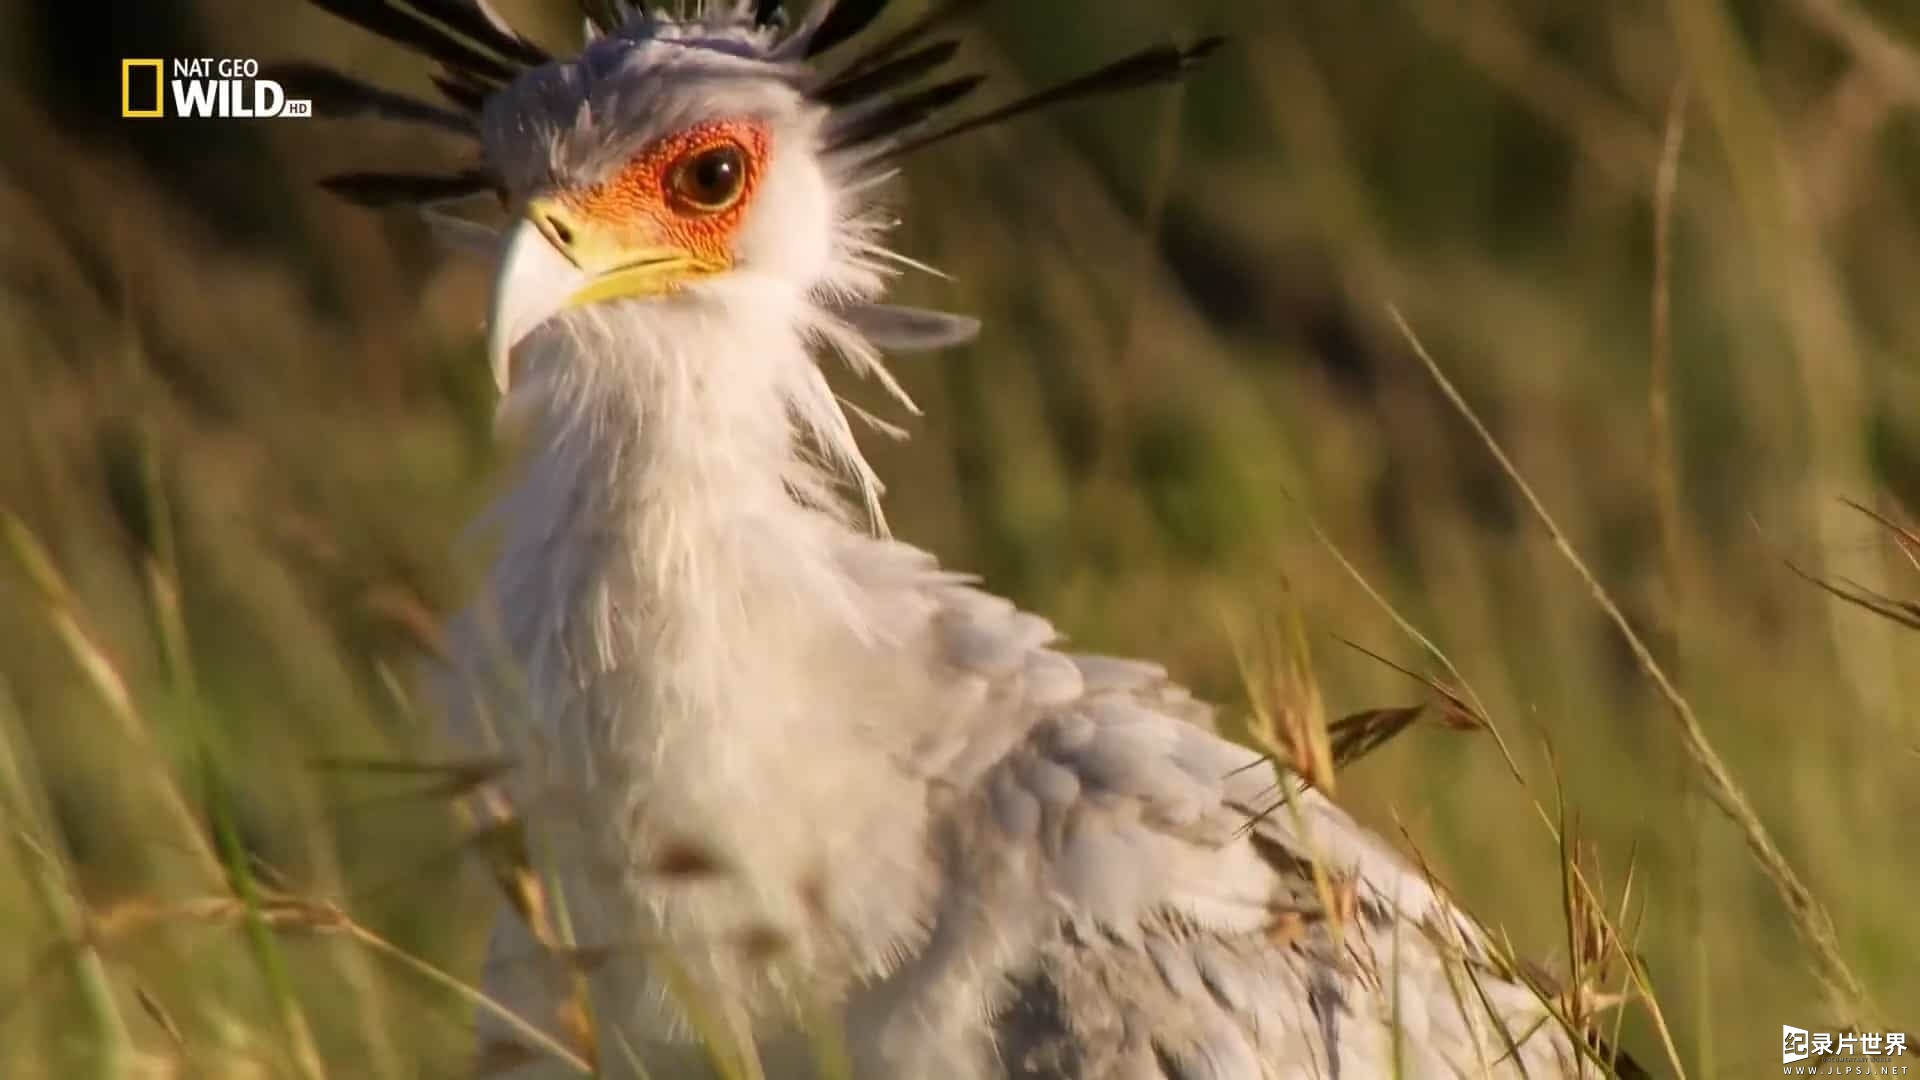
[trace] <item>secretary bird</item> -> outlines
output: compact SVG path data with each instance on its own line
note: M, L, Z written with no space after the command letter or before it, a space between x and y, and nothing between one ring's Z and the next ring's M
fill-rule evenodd
M911 261L890 251L886 184L916 150L1045 105L1178 78L1218 43L1152 47L1046 91L955 119L981 78L951 74L959 0L875 36L884 0L824 0L791 21L772 4L713 3L677 16L612 2L583 2L587 38L576 56L554 59L479 0L312 0L322 8L431 58L444 105L397 94L311 64L278 73L324 115L367 115L431 127L471 143L471 161L444 176L373 171L330 178L330 189L361 204L425 206L442 232L496 259L486 344L517 466L489 521L500 547L480 595L452 628L444 687L464 738L489 740L516 764L509 786L565 943L510 911L497 921L484 978L487 993L531 1025L482 1017L485 1069L524 1077L570 1074L557 1013L583 987L598 1069L611 1076L1255 1078L1571 1074L1590 1059L1552 1004L1421 871L1296 776L1212 732L1208 710L1151 664L1064 652L1052 627L885 533L880 487L817 360L832 353L910 406L880 354L943 347L972 336L971 320L882 302L889 275ZM496 196L510 223L500 232L444 212L469 196Z

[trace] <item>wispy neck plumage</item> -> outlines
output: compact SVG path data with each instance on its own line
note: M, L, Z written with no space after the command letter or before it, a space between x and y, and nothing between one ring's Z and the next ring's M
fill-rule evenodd
M506 507L508 541L499 566L508 583L529 578L523 623L514 630L517 642L565 641L572 653L560 669L577 684L653 657L655 692L712 699L734 678L749 618L802 609L821 622L851 619L830 548L846 529L828 474L809 459L795 421L816 376L800 333L800 307L764 297L754 305L695 302L584 310L539 341L527 382L510 405L524 417L523 473Z
M523 725L535 803L552 811L530 815L545 843L566 852L549 863L581 876L563 888L582 944L606 946L665 939L681 943L691 975L743 1000L785 1000L776 973L712 944L737 940L743 929L771 927L793 939L817 979L824 969L850 979L882 969L920 926L919 903L886 903L881 919L864 910L893 882L926 880L913 864L926 854L912 811L922 800L907 777L883 778L874 765L890 732L876 731L870 718L900 714L874 705L874 695L894 693L883 674L834 679L822 673L875 672L889 630L861 623L861 585L846 572L846 547L869 542L832 503L827 472L808 461L794 401L793 372L813 370L792 314L765 305L728 315L689 304L662 319L659 309L618 310L534 340L521 376L522 470L499 508L506 540L493 574L510 659L524 670L526 698L548 711ZM682 857L689 842L722 871L711 884L664 881L652 866ZM870 826L826 836L811 825L832 813ZM825 880L825 868L852 864L863 871ZM654 1001L655 991L631 987L621 997ZM791 769L797 750L820 767Z

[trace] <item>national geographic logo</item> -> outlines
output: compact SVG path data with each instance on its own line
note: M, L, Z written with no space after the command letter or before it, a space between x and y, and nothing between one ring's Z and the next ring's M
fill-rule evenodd
M289 99L278 81L259 77L259 63L249 58L122 59L121 114L123 118L247 118L310 117L312 110L310 99Z

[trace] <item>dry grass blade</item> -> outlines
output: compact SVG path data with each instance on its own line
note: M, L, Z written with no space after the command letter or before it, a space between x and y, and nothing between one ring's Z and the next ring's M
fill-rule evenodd
M157 927L184 921L224 925L254 923L279 933L336 933L346 935L373 952L394 961L420 977L503 1021L528 1045L585 1076L593 1072L591 1065L576 1053L483 992L368 929L330 902L262 891L251 903L233 896L213 896L166 904L141 899L126 902L99 913L88 926L87 935L59 947L68 950L91 949L94 945L121 942Z
M1419 683L1441 698L1443 705L1439 719L1445 726L1458 731L1491 730L1491 723L1460 691L1427 675L1415 671L1365 646L1346 638L1336 636L1336 640L1378 663Z
M93 943L83 935L87 915L66 877L64 863L28 830L41 819L28 792L28 776L15 756L10 728L13 714L11 698L0 698L8 725L0 728L0 810L37 901L61 933L73 936L78 943L66 956L89 1017L97 1067L102 1078L124 1075L134 1052L132 1040L119 1008L103 958ZM19 997L0 998L0 1024L6 1020L15 1005L27 996L24 990ZM51 951L29 970L49 970L62 956Z
M1625 951L1619 947L1618 934L1599 896L1603 889L1590 883L1597 880L1597 854L1592 845L1582 840L1577 821L1570 821L1558 756L1550 753L1560 825L1560 859L1563 926L1567 937L1568 976L1566 985L1553 1002L1571 1034L1591 1048L1603 1045L1596 1021L1598 1013L1620 1006L1624 998L1597 989L1609 976L1612 958Z
M1473 1042L1480 1076L1494 1075L1494 1065L1510 1062L1525 1076L1526 1066L1517 1049L1549 1022L1560 1025L1579 1058L1600 1068L1602 1077L1628 1076L1600 1057L1598 1049L1572 1023L1557 999L1540 988L1541 979L1531 966L1519 961L1511 943L1476 922L1485 951L1485 960L1478 963L1472 958L1461 924L1451 918L1419 923L1419 930L1448 960L1445 970L1452 1004L1463 1021L1471 1030L1477 1024L1457 980L1463 975L1507 1047L1497 1058L1489 1062L1478 1038ZM1489 965L1500 978L1518 981L1531 992L1542 1008L1542 1018L1516 1037L1500 1012L1495 1009L1479 978L1480 969ZM1447 894L1407 828L1395 818L1404 848L1430 887L1438 896ZM1685 1077L1675 1058L1675 1076Z
M305 1080L322 1080L327 1075L308 1020L295 992L281 953L262 909L263 893L254 878L249 854L244 847L223 789L218 786L219 773L209 766L209 800L215 832L227 869L227 877L243 909L246 933L278 1017L295 1071Z
M1870 518L1891 533L1895 542L1916 570L1920 570L1920 533L1880 512L1850 499L1841 499L1843 504Z
M85 625L72 592L51 557L24 522L10 512L0 511L0 528L6 547L41 599L46 618L128 738L141 752L153 752L144 719L138 712L125 679ZM212 884L225 881L220 861L208 840L206 831L183 796L164 771L152 768L154 795L174 820L180 835Z
M1675 85L1669 101L1661 151L1654 184L1653 281L1650 304L1650 339L1649 410L1654 506L1667 589L1674 594L1686 579L1681 571L1681 516L1678 489L1678 468L1671 408L1672 378L1671 308L1672 304L1672 225L1680 162L1685 141L1689 86L1684 78Z
M1255 653L1236 646L1243 682L1249 692L1252 714L1247 723L1248 735L1259 748L1307 783L1330 794L1334 789L1336 763L1322 696L1310 664L1305 636L1295 612L1284 619L1265 622L1256 632Z
M135 997L142 1010L165 1034L175 1054L184 1058L187 1052L186 1041L177 1023L169 1012L147 987L136 985L134 989Z
M404 798L458 798L498 779L513 768L513 762L505 758L483 758L474 760L441 762L367 757L327 756L313 759L313 766L324 771L432 779L434 783L404 792Z
M354 922L348 919L341 927L364 946L398 963L430 982L452 992L468 1003L500 1019L513 1029L515 1036L583 1076L593 1075L594 1067L573 1050L559 1043L539 1028L485 993Z
M1842 956L1831 918L1780 849L1709 740L1689 702L1676 687L1604 586L1598 580L1497 440L1426 349L1398 309L1389 308L1394 324L1455 410L1464 418L1547 532L1557 551L1587 587L1592 599L1621 634L1637 662L1667 704L1679 728L1683 747L1705 778L1708 795L1741 831L1759 866L1780 893L1795 929L1814 957L1814 969L1842 1017L1857 1024L1869 1010L1863 985Z
M1484 704L1449 656L1392 604L1348 558L1323 530L1314 516L1283 487L1280 491L1286 500L1300 510L1309 529L1316 541L1367 596L1404 633L1445 670L1457 691L1417 675L1397 665L1388 664L1425 683L1453 703L1457 703L1463 715L1476 719L1491 735L1511 776L1524 787L1526 778L1498 726L1494 724ZM1535 800L1535 808L1551 828L1552 822L1544 807ZM1367 653L1383 661L1377 654Z
M563 907L534 869L524 820L497 785L482 785L474 799L455 803L469 836L462 846L475 848L512 910L540 946L558 957L577 956ZM597 1036L585 980L586 968L579 962L569 963L572 984L566 997L556 1005L553 1020L575 1051L576 1057L593 1068L597 1051Z
M1558 845L1567 841L1561 821L1540 802L1478 699L1450 659L1383 597L1320 529L1309 513L1306 519L1318 542L1409 637L1418 643L1459 682L1459 690L1410 669L1345 638L1339 640L1372 659L1427 686L1447 703L1442 722L1463 730L1486 730L1492 733L1516 782L1528 792L1534 809ZM1624 951L1618 931L1610 929L1605 939L1613 942L1626 960L1630 976L1658 1032L1675 1076L1686 1075L1661 1009L1642 968ZM1453 977L1456 968L1466 975L1483 1007L1492 1010L1477 976L1464 959L1464 944L1458 927L1448 925L1459 962L1449 966L1449 990L1464 1022L1473 1024L1466 1001ZM1545 993L1527 981L1548 1014L1566 1027L1582 1057L1601 1067L1607 1076L1620 1075L1613 1065L1603 1061L1583 1033L1569 1024L1563 1010ZM1436 893L1444 893L1428 863L1403 827L1401 833L1406 847ZM1599 903L1576 865L1573 869L1573 882L1596 912ZM1509 1050L1500 1060L1509 1058L1518 1044L1497 1013L1492 1016ZM1509 945L1505 956L1494 956L1513 977L1523 972ZM1481 1057L1481 1074L1491 1073L1491 1064ZM1441 941L1442 932L1424 928L1430 937Z
M1680 648L1680 629L1685 623L1689 603L1679 476L1679 459L1672 415L1672 380L1673 222L1681 159L1685 144L1692 85L1683 75L1669 93L1661 152L1654 176L1652 241L1653 245L1652 285L1649 307L1650 327L1648 417L1652 460L1650 464L1653 511L1659 544L1661 582L1667 605L1664 628ZM1679 776L1680 828L1692 855L1683 860L1686 885L1680 915L1689 922L1695 978L1703 985L1708 976L1704 872L1705 860L1699 857L1701 810L1697 786L1687 774Z
M1874 78L1893 90L1911 106L1920 106L1920 56L1845 0L1794 0L1792 6L1804 20L1843 46L1866 71L1871 72Z
M1493 1076L1493 1066L1510 1061L1525 1078L1528 1074L1524 1058L1518 1054L1519 1044L1500 1010L1494 1006L1480 979L1477 966L1470 960L1462 928L1453 919L1439 919L1436 924L1422 921L1421 928L1437 949L1450 960L1445 967L1457 1011L1469 1031L1478 1032L1478 1025L1466 999L1454 984L1455 976L1463 976L1474 991L1475 1001L1500 1037L1504 1049L1494 1060L1486 1061L1482 1040L1477 1036L1472 1040L1476 1054L1481 1058L1481 1076ZM1424 859L1415 854L1420 866L1427 875L1429 886L1439 892L1439 886Z
M1782 562L1793 574L1838 599L1909 629L1920 629L1920 601L1898 598L1850 579L1822 577L1789 558L1782 558ZM1885 515L1850 499L1841 499L1842 504L1863 514L1888 531L1910 564L1920 570L1920 534Z
M1791 560L1784 564L1797 576L1839 599L1910 629L1920 629L1920 602L1908 601L1892 597L1847 579L1826 579L1807 571Z

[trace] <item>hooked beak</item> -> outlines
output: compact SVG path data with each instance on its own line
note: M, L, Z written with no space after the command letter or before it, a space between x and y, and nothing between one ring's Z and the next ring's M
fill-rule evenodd
M671 292L690 280L721 271L725 266L674 245L631 245L605 228L572 212L556 200L535 199L528 202L523 219L510 228L494 278L488 322L487 356L498 388L504 397L511 385L513 348L542 324L573 307L621 298L654 296Z

